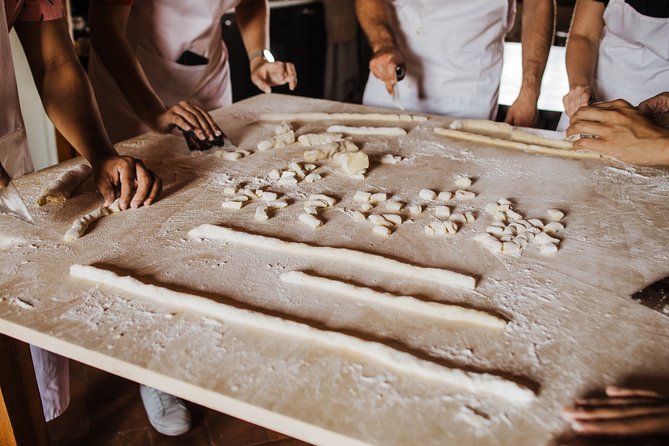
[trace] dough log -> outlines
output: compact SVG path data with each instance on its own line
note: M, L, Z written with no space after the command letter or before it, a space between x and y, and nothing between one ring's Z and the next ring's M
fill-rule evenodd
M267 250L300 256L316 258L353 265L397 275L408 277L414 280L421 280L433 282L448 286L475 290L476 278L444 269L417 266L401 262L378 255L342 248L314 246L303 243L286 241L270 237L233 230L225 227L205 224L189 231L189 236L196 238L201 238L224 241L241 244Z
M172 290L158 286L144 283L130 276L121 276L109 271L90 266L74 264L70 268L70 275L108 286L149 299L159 304L181 309L186 312L195 312L233 324L298 339L307 344L317 343L344 353L349 353L368 358L396 371L416 378L428 380L476 394L487 395L520 404L526 404L534 401L535 395L533 391L514 382L492 374L471 372L456 368L452 368L418 358L410 354L377 342L364 340L350 335L334 331L318 329L308 325L253 311L238 308L192 294Z
M59 175L54 181L47 186L37 200L37 205L42 206L48 203L63 203L70 197L72 193L91 173L92 169L88 164L80 164L68 170Z

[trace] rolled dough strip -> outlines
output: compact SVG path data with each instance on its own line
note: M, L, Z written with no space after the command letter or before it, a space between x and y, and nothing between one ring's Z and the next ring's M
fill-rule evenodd
M439 135L462 140L500 147L523 151L529 153L541 154L559 157L577 159L595 159L610 158L596 152L558 149L544 146L523 143L515 141L467 132L458 130L441 128L435 128L434 132Z
M76 220L68 231L64 234L64 241L71 242L79 238L84 235L90 225L97 220L112 213L119 212L120 209L117 198L109 207L100 207Z
M460 322L493 329L505 329L507 321L485 312L466 308L456 305L445 304L423 301L410 296L399 296L349 284L345 282L308 274L297 270L281 274L281 280L286 283L314 288L323 291L333 292L374 305L381 305L401 311L443 320L451 322Z
M91 173L92 169L88 164L80 164L62 173L51 183L47 186L37 200L37 205L42 206L48 203L63 203L69 198L72 193Z
M366 253L345 248L314 246L298 242L285 241L270 237L233 230L225 227L205 224L189 231L190 237L232 242L262 249L305 257L319 258L367 268L407 277L412 279L430 281L453 287L475 289L476 278L444 269L416 266L383 257L379 255Z
M397 114L375 113L331 113L313 112L311 113L292 113L270 114L261 114L259 119L266 121L322 121L326 120L345 121L362 121L385 122L392 122L409 121L406 117L411 117L410 122L423 122L428 120L428 116L414 115L402 115L403 119Z
M70 275L108 286L149 299L160 304L178 308L190 312L194 311L226 322L295 338L310 344L317 343L344 352L350 352L376 361L401 373L459 388L469 392L496 397L516 403L526 404L534 400L535 396L534 392L512 381L487 373L475 373L456 368L451 368L418 358L408 353L400 351L381 343L364 340L350 335L334 331L318 329L308 325L224 304L192 294L172 290L158 286L144 283L130 276L120 276L113 272L89 266L75 264L70 267Z
M502 136L506 139L523 143L567 150L573 150L573 142L566 140L560 140L541 136L521 130L516 130L509 124L480 119L464 119L460 120L455 120L449 125L450 129L459 130L475 133L494 133L501 134L492 136Z
M404 129L397 127L358 127L350 126L335 125L328 127L327 132L332 133L339 133L353 135L362 135L385 136L399 136L404 135L407 133Z

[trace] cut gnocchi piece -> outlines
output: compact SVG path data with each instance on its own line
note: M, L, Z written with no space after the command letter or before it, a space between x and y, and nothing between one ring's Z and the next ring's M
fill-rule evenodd
M550 222L544 226L543 230L545 233L552 234L556 234L563 230L564 230L564 225L561 223L556 221L552 221Z
M354 221L358 222L362 222L366 221L366 217L365 216L362 212L358 211L353 211L351 215Z
M418 215L422 213L423 209L421 205L413 205L409 207L409 213L413 215Z
M437 195L433 190L427 189L423 189L419 191L419 197L424 200L431 201L435 199Z
M306 213L313 215L317 215L318 213L318 208L314 207L304 207L305 214Z
M463 175L459 175L461 176L456 177L455 182L456 185L462 188L466 188L471 186L472 184L472 180L469 176Z
M275 201L270 201L266 202L268 208L279 209L284 208L288 206L287 202L283 200L273 200Z
M453 212L449 217L449 221L464 224L467 222L466 218L464 214L457 212Z
M383 218L384 218L388 221L398 226L402 224L402 218L400 215L396 214L382 214Z
M403 203L396 201L388 201L386 204L386 209L393 212L400 212L403 206Z
M307 213L303 213L299 215L298 219L302 222L314 229L322 225L323 223L322 221L315 216L311 214Z
M332 197L328 196L324 194L313 194L308 198L311 200L321 200L325 202L326 202L329 207L333 206L336 204L336 200Z
M449 207L444 205L438 205L440 206L436 206L432 209L434 209L435 216L441 218L446 218L450 216L451 212Z
M441 191L437 196L437 200L440 201L445 202L450 201L453 195L451 192L447 191Z
M258 221L264 221L268 219L269 217L267 213L267 208L264 206L258 206L256 209L254 216L254 219Z
M465 190L456 190L454 194L455 198L459 200L469 200L473 199L477 196L474 192Z
M376 225L378 226L374 226L372 230L374 234L384 237L386 237L390 236L392 232L390 228L383 226Z
M241 209L243 202L239 201L224 201L222 204L222 208L236 210Z
M372 194L368 192L362 191L357 191L354 195L353 200L359 202L367 202L369 201Z
M539 250L541 254L547 255L556 253L558 250L558 246L555 244L542 244L544 245L539 245Z
M546 211L546 212L548 216L551 221L561 221L564 216L563 212L557 209L550 209Z
M385 193L373 193L369 198L369 202L372 203L381 203L386 201L387 199L387 194Z
M559 244L560 240L552 237L546 233L544 232L540 232L535 236L534 241L539 244Z
M370 211L373 207L374 206L370 203L362 203L360 206L360 211L365 212L366 212Z
M382 216L383 215L372 214L367 217L367 218L370 222L376 226L389 226L393 223L389 221Z
M260 196L260 200L265 201L273 201L277 199L278 198L278 194L274 192L265 191L264 190Z
M305 176L304 181L306 183L313 183L323 178L321 176L319 173L309 173L309 174Z
M474 213L470 211L466 211L464 215L467 222L474 222L476 219L476 217Z
M448 233L452 235L456 234L459 228L459 227L456 222L451 221L447 221L443 223Z

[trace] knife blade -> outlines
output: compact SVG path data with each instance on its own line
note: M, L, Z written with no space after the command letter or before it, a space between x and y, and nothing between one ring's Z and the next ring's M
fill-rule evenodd
M401 110L403 111L404 109L400 96L398 87L398 83L403 80L406 74L406 70L404 66L399 65L395 67L395 72L397 81L393 88L393 104Z
M5 187L0 190L0 213L13 216L32 224L35 223L18 191L12 181Z
M653 310L657 311L666 316L669 316L669 277L665 277L649 285L633 294L631 298L637 302Z

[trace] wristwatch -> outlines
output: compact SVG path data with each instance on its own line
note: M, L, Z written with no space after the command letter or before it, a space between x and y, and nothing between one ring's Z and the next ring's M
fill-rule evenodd
M275 59L273 55L269 49L265 48L266 49L262 49L251 52L248 56L249 62L250 63L254 60L259 57L261 57L266 61L270 63L276 62L275 61Z

